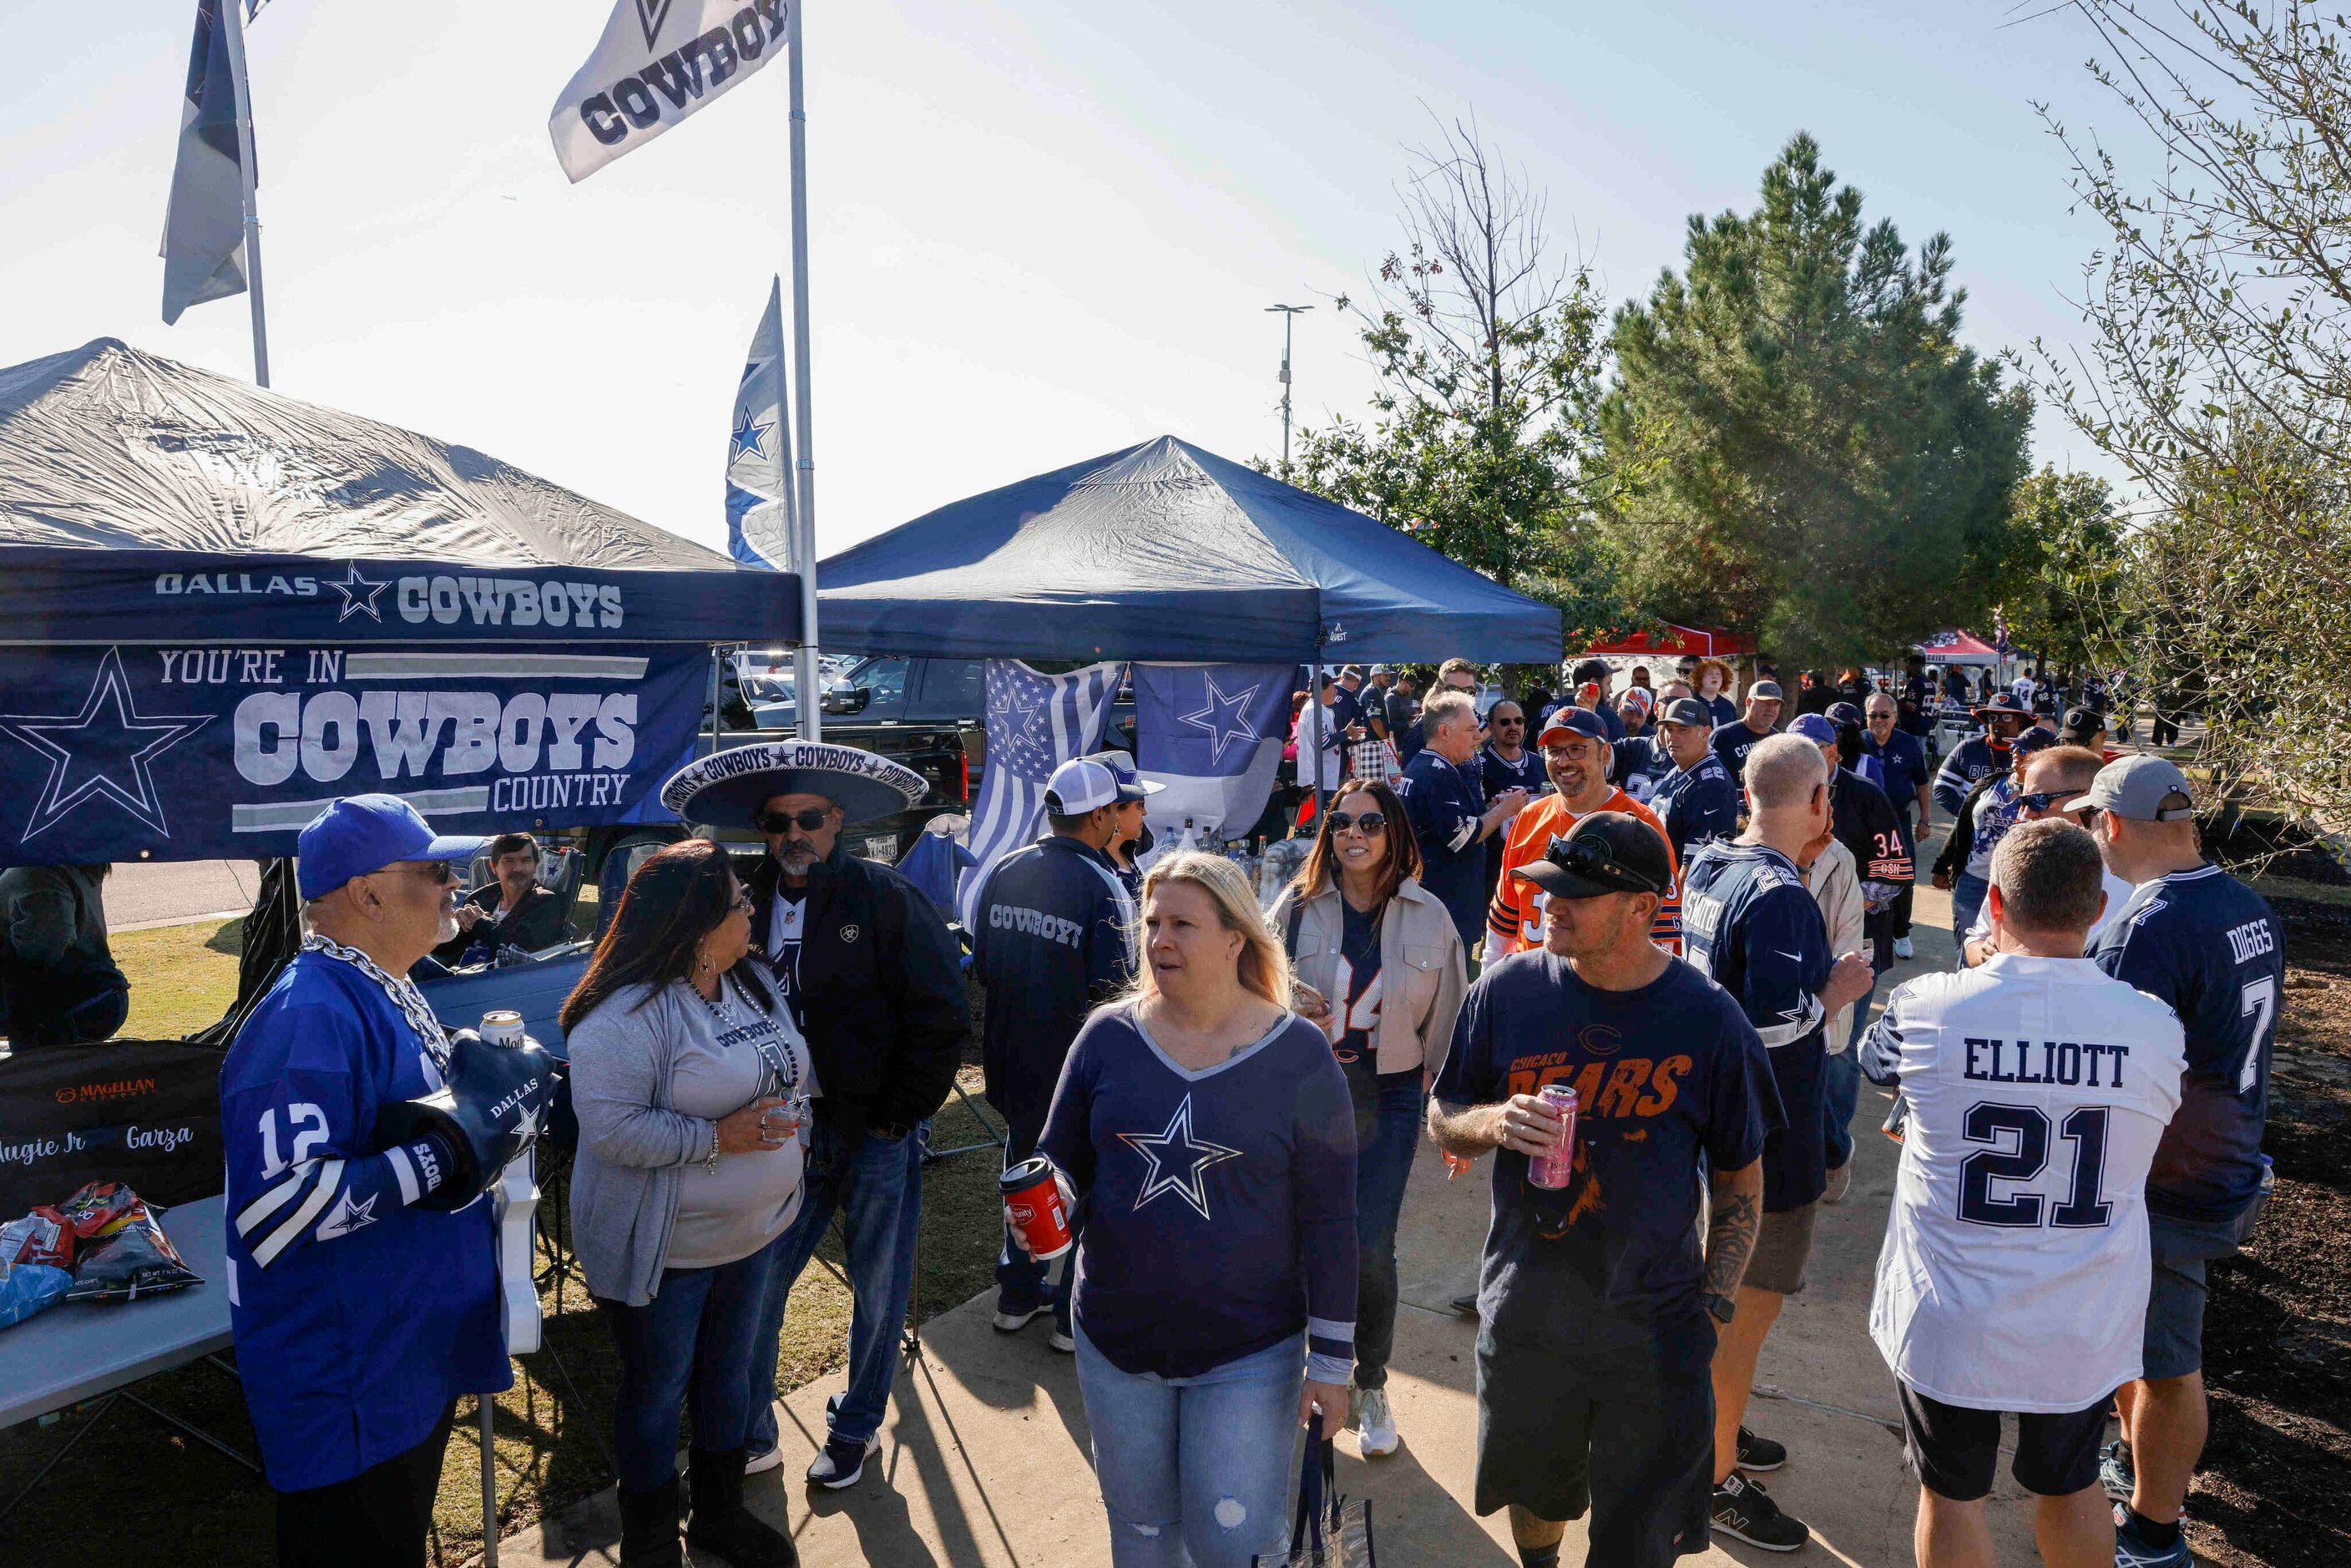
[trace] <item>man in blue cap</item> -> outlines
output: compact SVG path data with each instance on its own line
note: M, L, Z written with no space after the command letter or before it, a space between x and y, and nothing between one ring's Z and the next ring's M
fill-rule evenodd
M373 793L334 800L298 835L298 880L309 935L241 1028L223 1064L220 1092L226 1159L227 1289L240 1375L277 1504L279 1563L421 1565L456 1396L502 1391L512 1382L502 1334L492 1205L475 1201L517 1147L478 1144L459 1131L377 1138L378 1122L444 1088L464 1099L458 1047L482 1051L478 1039L449 1040L406 972L456 929L457 869L486 840L439 835L400 797ZM526 1147L552 1087L551 1079L496 1112Z

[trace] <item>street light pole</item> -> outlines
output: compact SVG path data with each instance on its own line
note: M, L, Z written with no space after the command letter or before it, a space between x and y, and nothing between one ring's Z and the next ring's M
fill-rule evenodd
M1265 308L1270 313L1283 313L1285 340L1280 376L1282 390L1281 409L1283 438L1282 455L1282 478L1288 480L1290 471L1291 391L1291 333L1295 315L1311 310L1313 307L1277 304Z

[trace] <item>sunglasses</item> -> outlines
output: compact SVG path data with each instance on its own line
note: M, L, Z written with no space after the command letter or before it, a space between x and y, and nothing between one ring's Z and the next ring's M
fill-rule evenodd
M1494 726L1499 727L1522 727L1525 722L1524 717L1495 717L1489 721Z
M1368 810L1354 814L1336 811L1330 813L1328 820L1333 835L1357 828L1367 836L1384 831L1388 821L1383 812L1376 810Z
M762 832L782 834L796 824L802 831L811 833L823 828L829 815L828 810L818 809L803 809L796 812L764 812L756 822Z
M402 869L421 874L437 886L445 887L458 881L458 873L453 862L444 860L405 864Z
M1596 836L1573 838L1551 837L1544 858L1552 863L1578 876L1614 886L1622 891L1662 894L1666 891L1646 874L1616 862L1607 842Z
M2039 813L2045 813L2064 810L2064 803L2077 800L2086 794L2086 790L2045 791L2024 794L2018 797L2019 806ZM2077 809L2082 823L2085 827L2096 820L2102 809L2093 806L2087 806Z

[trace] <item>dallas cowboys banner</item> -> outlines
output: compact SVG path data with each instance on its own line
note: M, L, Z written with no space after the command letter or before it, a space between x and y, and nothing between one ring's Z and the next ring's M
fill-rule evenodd
M775 570L789 570L794 517L789 480L793 471L779 278L773 280L770 297L754 336L733 412L726 480L728 554L740 563Z
M378 790L402 795L443 831L464 833L671 819L655 800L660 782L691 758L705 707L710 657L704 647L611 644L567 653L260 643L248 646L94 645L10 648L0 661L0 864L291 855L298 831L333 798Z
M965 871L957 896L958 916L969 930L981 883L996 860L1035 841L1043 823L1045 783L1061 762L1098 750L1120 683L1121 664L1105 662L1059 676L1044 675L1016 660L991 660L985 662L987 755L981 792L967 837L967 847L977 863Z
M594 52L567 85L550 114L549 129L557 156L570 182L576 183L667 131L785 52L788 0L618 0Z
M1297 672L1293 665L1137 664L1134 670L1138 768L1167 788L1150 798L1146 814L1162 836L1188 820L1203 831L1244 831L1260 817L1276 779L1288 729L1290 695Z

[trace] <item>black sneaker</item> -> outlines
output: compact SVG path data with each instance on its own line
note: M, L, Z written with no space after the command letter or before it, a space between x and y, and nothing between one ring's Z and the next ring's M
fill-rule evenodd
M1750 1472L1771 1472L1782 1468L1787 1460L1787 1450L1783 1445L1774 1440L1760 1437L1742 1426L1737 1430L1737 1469Z
M1809 1527L1783 1512L1772 1502L1763 1486L1735 1472L1713 1490L1711 1509L1712 1529L1761 1550L1792 1552L1809 1542Z
M827 1442L807 1471L809 1484L830 1490L841 1490L855 1484L860 1478L867 1457L879 1446L877 1438L869 1443L849 1442L829 1435Z

